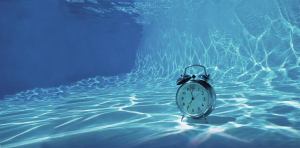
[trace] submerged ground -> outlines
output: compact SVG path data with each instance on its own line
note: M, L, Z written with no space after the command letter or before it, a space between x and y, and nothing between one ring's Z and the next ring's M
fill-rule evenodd
M186 1L176 0L171 2L164 1L148 2L136 2L133 6L124 7L117 9L131 13L136 13L140 15L136 21L144 25L143 43L140 47L134 69L130 73L113 77L97 77L80 81L71 85L45 89L40 88L22 92L12 96L7 96L0 104L0 147L157 147L239 147L280 148L284 147L295 148L300 147L300 105L299 101L300 91L300 53L299 6L297 1L265 0L242 1L237 0L225 1ZM175 103L175 95L177 87L175 83L177 77L181 74L184 67L194 63L199 63L207 66L213 80L213 85L217 94L216 108L206 121L186 118L181 122L181 115Z
M1 103L1 147L8 147L121 147L173 147L177 146L184 147L213 147L222 145L222 147L284 147L298 147L300 143L300 122L297 118L300 114L300 105L298 101L298 92L286 91L285 87L291 87L297 83L287 86L278 84L274 85L275 89L271 87L262 89L255 85L249 86L242 83L231 83L215 84L217 93L217 109L208 117L208 121L187 119L180 121L181 115L175 104L175 94L176 88L174 83L169 83L165 80L154 82L127 84L126 81L118 86L113 85L105 88L91 89L74 86L72 91L64 93L62 87L60 95L54 96L46 96L41 100L32 100L39 96L32 94L30 101L7 101ZM36 93L40 93L44 90L36 90Z

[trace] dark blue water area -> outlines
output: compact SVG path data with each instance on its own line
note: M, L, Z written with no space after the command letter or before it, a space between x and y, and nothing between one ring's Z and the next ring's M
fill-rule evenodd
M134 22L135 15L112 9L112 6L109 1L104 1L98 6L103 10L111 10L103 15L84 9L90 4L70 3L60 0L26 0L22 1L16 0L0 0L0 99L5 95L14 94L20 91L36 88L45 88L68 84L86 78L98 76L111 76L129 72L133 67L136 56L136 51L140 42L142 27Z

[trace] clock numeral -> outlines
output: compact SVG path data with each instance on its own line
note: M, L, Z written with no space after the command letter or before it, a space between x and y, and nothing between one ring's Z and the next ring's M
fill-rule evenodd
M184 100L184 97L180 98L183 100Z
M194 112L194 109L192 109L192 112Z
M201 105L204 106L204 104Z
M205 101L206 100L204 96L203 100Z
M195 85L191 85L190 88L192 90L196 89L195 88Z
M182 92L183 95L187 94L185 93L187 92Z
M185 103L183 103L183 106L185 106Z

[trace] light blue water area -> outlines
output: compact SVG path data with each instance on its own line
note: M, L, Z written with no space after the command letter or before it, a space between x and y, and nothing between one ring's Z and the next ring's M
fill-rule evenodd
M46 89L36 89L19 93L2 100L0 106L0 146L5 147L161 147L238 147L280 148L284 147L295 148L300 147L300 57L300 2L296 0L177 0L169 1L159 0L155 1L137 1L130 5L115 5L116 9L129 13L137 13L136 22L143 25L143 32L142 43L139 48L134 69L129 73L112 77L98 77L86 79L70 85ZM196 63L206 65L213 79L213 85L217 94L216 108L206 121L186 118L181 122L181 115L175 103L175 95L177 88L175 84L176 79L183 71L183 67ZM103 13L99 7L92 7L95 13ZM97 6L102 3L92 3Z

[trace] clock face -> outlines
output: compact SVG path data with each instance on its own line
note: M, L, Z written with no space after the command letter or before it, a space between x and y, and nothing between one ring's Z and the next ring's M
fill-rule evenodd
M177 104L179 108L184 114L197 117L201 116L210 108L209 103L210 95L208 90L201 85L197 83L193 82L189 83L187 83L181 86L179 90L177 91L176 100Z

